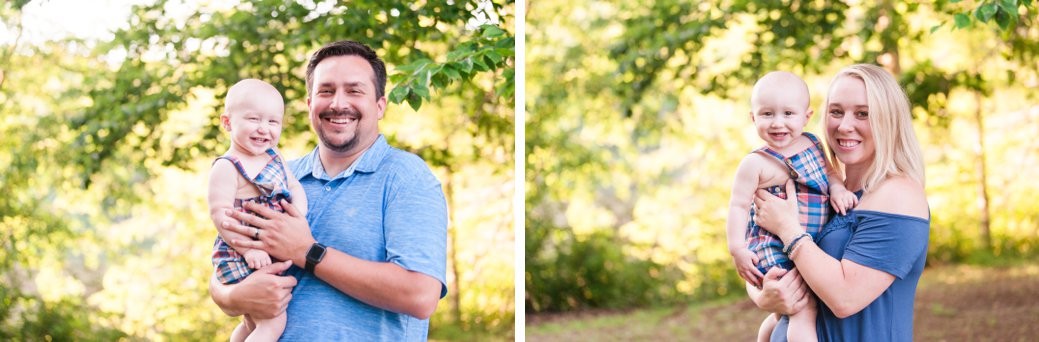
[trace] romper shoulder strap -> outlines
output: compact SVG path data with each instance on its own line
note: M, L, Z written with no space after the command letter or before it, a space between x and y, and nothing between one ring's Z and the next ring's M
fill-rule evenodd
M789 159L786 158L781 154L765 146L758 149L753 152L760 153L764 155L772 157L771 159L775 160L788 170L788 174L792 180L796 180L800 177L798 173L791 163Z
M217 160L224 159L230 161L236 168L240 174L246 179L251 181L253 178L249 177L239 159L231 155L225 155L218 157L214 161L214 165Z

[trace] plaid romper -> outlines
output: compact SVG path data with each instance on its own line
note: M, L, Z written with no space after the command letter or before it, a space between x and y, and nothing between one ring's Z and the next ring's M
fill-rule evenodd
M777 159L787 167L795 181L801 224L814 240L830 216L829 193L828 179L825 173L823 149L819 140L812 134L803 132L813 142L812 146L787 158L765 146L752 153L762 153ZM752 203L746 236L749 249L759 257L758 269L763 273L775 265L787 270L793 268L793 262L782 252L783 243L777 236L763 229L755 223L755 208ZM762 188L773 194L785 199L785 185Z
M259 172L255 178L250 179L239 160L235 156L225 155L216 159L225 159L233 163L241 175L255 185L260 191L262 195L256 197L243 199L236 198L234 202L234 209L243 212L248 212L243 207L244 202L251 202L265 204L270 208L278 211L284 212L278 200L285 199L291 202L291 195L288 189L287 173L282 160L274 148L269 148L266 152L271 158L267 165ZM212 256L212 261L216 269L217 278L224 284L234 284L248 276L252 271L248 266L243 256L236 251L230 246L218 235L214 244Z

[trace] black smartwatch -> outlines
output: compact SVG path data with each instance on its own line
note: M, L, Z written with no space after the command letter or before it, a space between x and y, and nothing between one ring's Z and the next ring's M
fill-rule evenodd
M317 264L321 262L325 255L326 251L326 246L319 243L315 242L311 247L307 253L306 257L305 270L312 273L314 270Z

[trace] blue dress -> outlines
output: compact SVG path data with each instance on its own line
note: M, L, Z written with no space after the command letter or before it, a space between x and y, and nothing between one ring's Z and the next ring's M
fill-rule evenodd
M917 285L925 264L929 236L930 220L917 217L866 210L851 210L844 216L835 216L829 221L820 234L817 243L824 252L838 260L846 259L867 267L895 275L895 280L879 297L859 312L839 320L834 313L820 300L817 321L817 333L820 341L911 341L913 337L913 309ZM772 341L785 340L787 322L781 320L772 334Z

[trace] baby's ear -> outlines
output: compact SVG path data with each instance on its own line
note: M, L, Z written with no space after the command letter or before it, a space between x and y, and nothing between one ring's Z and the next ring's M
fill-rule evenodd
M230 118L228 113L225 112L220 115L220 119L221 125L227 132L231 131L230 122L229 123Z
M809 108L806 112L806 118L809 119L811 118L814 112L813 109Z

